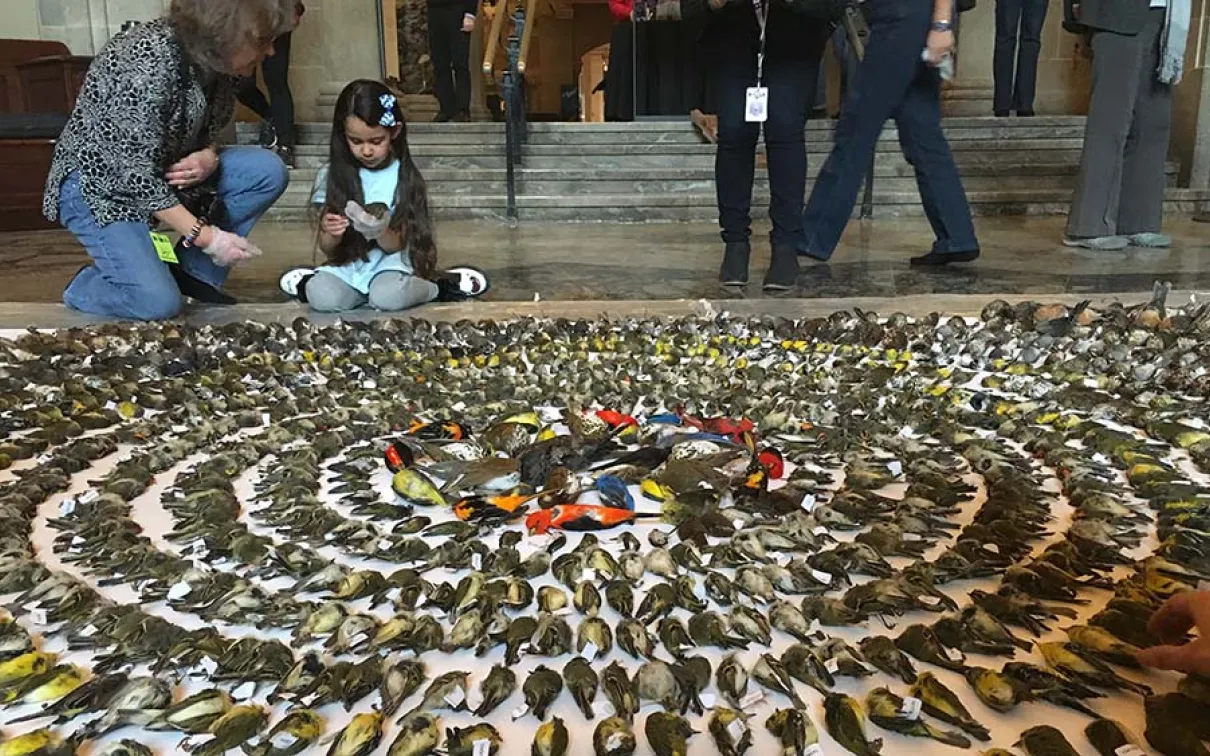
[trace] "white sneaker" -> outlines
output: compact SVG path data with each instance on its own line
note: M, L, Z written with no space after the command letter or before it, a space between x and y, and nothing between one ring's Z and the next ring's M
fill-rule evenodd
M463 265L450 268L445 271L446 277L451 280L462 295L468 298L476 298L483 295L491 288L490 279L484 271L473 266Z
M289 270L282 275L279 281L279 286L282 291L292 298L299 299L299 287L305 279L315 274L315 269L307 267L297 267Z

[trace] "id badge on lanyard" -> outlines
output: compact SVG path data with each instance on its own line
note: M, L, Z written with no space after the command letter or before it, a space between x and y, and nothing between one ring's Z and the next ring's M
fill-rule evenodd
M768 89L763 86L763 67L765 54L766 32L769 9L772 0L753 0L760 31L756 86L748 88L746 92L745 121L749 122L762 123L768 120Z

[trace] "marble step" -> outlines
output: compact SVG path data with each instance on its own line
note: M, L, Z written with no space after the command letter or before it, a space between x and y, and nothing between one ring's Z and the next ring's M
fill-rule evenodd
M661 201L653 197L592 197L593 203L568 204L565 197L540 197L518 198L519 220L567 222L661 222L716 221L717 215L714 194L677 197L675 202ZM973 215L979 216L1027 215L1064 215L1070 208L1070 191L988 191L969 193ZM477 219L506 220L506 209L503 197L481 196L433 197L434 216L442 220ZM874 212L875 218L916 217L923 215L918 196L913 192L876 193ZM1210 190L1168 189L1165 202L1165 213L1193 213L1203 208L1210 199ZM266 217L272 221L300 221L308 219L303 208L274 207ZM758 193L754 197L753 218L766 218L767 194Z
M643 121L628 123L555 123L540 122L528 124L531 141L540 142L571 143L578 138L587 143L648 140L671 141L674 136L692 142L698 141L697 133L688 119L669 121ZM942 124L950 138L976 137L981 129L987 138L1027 134L1056 135L1070 129L1083 129L1086 121L1085 116L1039 116L1032 118L999 119L988 116L945 118ZM418 122L408 124L409 140L418 143L434 140L438 141L475 142L488 134L503 138L504 128L502 123L445 123ZM300 144L327 144L330 136L330 123L299 123L298 136ZM256 122L237 123L237 135L240 143L255 143L259 126ZM808 122L806 129L808 135L829 136L835 122L825 119L815 119ZM888 124L887 134L894 134L893 124Z
M644 196L700 194L715 192L714 177L703 176L670 180L599 179L595 180L569 179L546 180L523 177L517 184L518 196L611 196L621 194L632 194ZM1074 171L1065 174L1000 176L992 175L975 176L963 175L963 183L968 192L996 190L1022 190L1033 191L1064 190L1070 193L1074 189L1076 176ZM451 195L482 195L505 196L506 183L502 178L493 180L429 180L429 191L433 197ZM895 192L916 190L915 177L900 175L883 175L874 179L877 191ZM280 200L280 204L304 206L309 202L311 183L301 183L290 187ZM768 191L769 181L761 175L753 184L756 191ZM808 193L814 181L807 181ZM1175 187L1175 175L1169 183Z

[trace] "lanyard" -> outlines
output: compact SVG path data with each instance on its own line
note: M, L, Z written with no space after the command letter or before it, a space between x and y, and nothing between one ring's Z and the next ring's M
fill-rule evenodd
M760 33L759 50L758 54L757 87L762 86L763 82L763 67L765 55L766 39L766 33L769 10L772 0L753 0L754 8L758 22Z

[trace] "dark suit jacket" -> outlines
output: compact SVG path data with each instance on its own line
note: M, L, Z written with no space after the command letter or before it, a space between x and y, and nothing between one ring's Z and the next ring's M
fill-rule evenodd
M1105 31L1127 35L1134 35L1141 32L1146 21L1150 4L1149 0L1064 0L1064 27L1069 31L1079 33L1089 31Z

